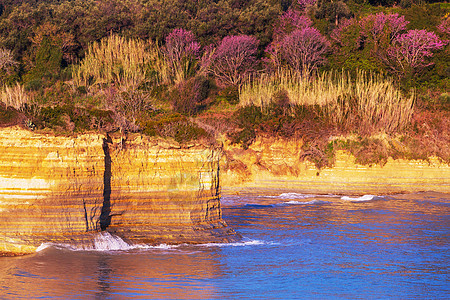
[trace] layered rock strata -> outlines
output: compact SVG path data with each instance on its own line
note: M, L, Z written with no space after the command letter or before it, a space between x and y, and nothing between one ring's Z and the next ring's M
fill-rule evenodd
M106 220L100 217L101 222L108 226L108 230L131 240L148 243L201 243L236 240L235 232L228 228L222 219L220 203L219 164L221 149L213 149L198 145L183 148L143 137L138 136L126 141L115 140L109 148L111 152L105 156L107 160L110 155L111 169L113 173L110 184L111 194L111 202L110 211L105 214ZM106 179L105 188L107 194L109 184Z
M197 243L230 241L238 239L235 232L227 226L221 217L219 194L218 164L220 152L213 148L197 145L187 148L137 136L127 141L120 139L114 140L98 134L87 134L74 137L54 136L34 133L16 128L0 128L0 251L14 253L31 253L42 243L49 242L75 244L92 243L94 233L104 230L111 232L132 243Z
M235 145L225 144L224 149L225 154L221 164L221 177L224 192L229 193L253 189L260 190L267 190L298 191L306 193L365 194L386 194L408 192L431 191L450 192L450 165L435 157L431 157L426 160L389 159L385 164L362 165L357 163L355 157L345 151L336 151L334 166L320 169L305 158L302 149L302 141L275 139L259 139L246 150Z

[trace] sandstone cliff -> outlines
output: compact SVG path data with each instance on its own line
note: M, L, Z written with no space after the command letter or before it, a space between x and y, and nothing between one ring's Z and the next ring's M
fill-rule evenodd
M235 192L252 189L265 190L300 191L306 193L367 194L382 194L408 192L429 191L450 192L450 165L435 157L431 157L425 160L388 159L386 164L362 165L355 162L355 157L345 151L337 151L333 167L317 169L314 164L303 158L302 141L260 138L245 151L238 146L225 143L224 148L224 154L221 164L221 179L224 192Z
M74 244L88 244L94 241L93 235L103 230L113 233L131 243L196 243L233 241L238 239L238 235L226 225L222 218L219 198L222 186L227 193L245 190L298 191L305 193L380 194L430 190L444 192L450 192L450 166L435 158L430 158L426 161L417 160L389 159L386 164L369 166L356 163L354 157L344 151L338 151L333 168L317 169L312 163L303 159L302 142L277 139L260 139L245 150L236 145L225 144L221 149L195 144L184 147L164 141L140 136L130 136L125 140L97 134L90 134L68 137L39 134L17 128L0 128L0 252L19 253L32 253L42 242L52 242Z
M87 134L74 137L58 137L30 132L16 128L0 128L0 251L16 253L31 253L43 242L74 243L88 243L92 241L92 235L101 230L112 232L132 243L197 243L235 240L238 236L222 221L219 195L218 163L221 151L200 145L183 148L156 140L136 136L126 141L119 139L114 140L98 134Z

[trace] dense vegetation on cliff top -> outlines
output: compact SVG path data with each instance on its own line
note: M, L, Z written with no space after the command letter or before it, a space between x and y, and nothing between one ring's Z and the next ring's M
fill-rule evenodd
M89 130L135 132L175 139L180 143L200 139L213 140L225 135L233 142L248 148L257 136L279 136L287 138L302 138L305 142L305 151L319 166L330 164L333 150L346 148L366 162L382 160L389 156L425 157L435 154L450 162L449 110L450 106L450 4L408 0L395 1L387 0L225 0L177 1L155 0L65 0L3 0L0 5L0 126L17 124L36 130L51 130L59 132L77 132ZM354 136L349 139L338 140L332 136Z

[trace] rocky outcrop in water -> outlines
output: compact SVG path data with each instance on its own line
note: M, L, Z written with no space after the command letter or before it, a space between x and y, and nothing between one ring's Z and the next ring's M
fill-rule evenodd
M220 190L218 173L220 150L201 145L193 145L184 148L164 141L136 136L124 140L120 138L115 139L98 134L87 134L74 137L55 136L35 133L17 128L0 128L0 251L12 253L31 253L42 243L49 242L74 244L81 243L91 243L93 234L103 230L117 235L130 243L199 243L232 241L238 239L236 233L226 225L222 218L219 198Z

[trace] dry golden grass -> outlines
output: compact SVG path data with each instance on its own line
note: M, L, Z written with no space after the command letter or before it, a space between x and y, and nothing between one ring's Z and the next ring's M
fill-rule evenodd
M10 106L15 108L17 110L21 110L23 109L25 104L29 103L31 99L29 95L26 92L23 86L18 83L17 84L13 86L7 86L6 84L0 92L0 101L2 102L8 107Z
M410 121L414 107L414 92L408 97L403 95L395 86L392 80L379 75L372 74L361 71L353 78L347 72L327 72L311 75L295 73L288 70L284 70L273 75L263 74L257 78L242 85L240 89L240 104L244 106L253 104L264 110L271 104L274 94L279 91L286 91L291 105L318 105L322 107L327 118L337 125L348 124L351 120L357 120L361 130L366 131L379 131L392 132L402 129Z
M101 89L108 86L114 86L122 91L131 91L136 90L143 84L149 82L159 83L168 81L169 73L169 69L157 44L134 39L126 39L117 35L112 35L88 46L87 54L79 66L74 69L72 74L75 86L84 86L89 89Z

